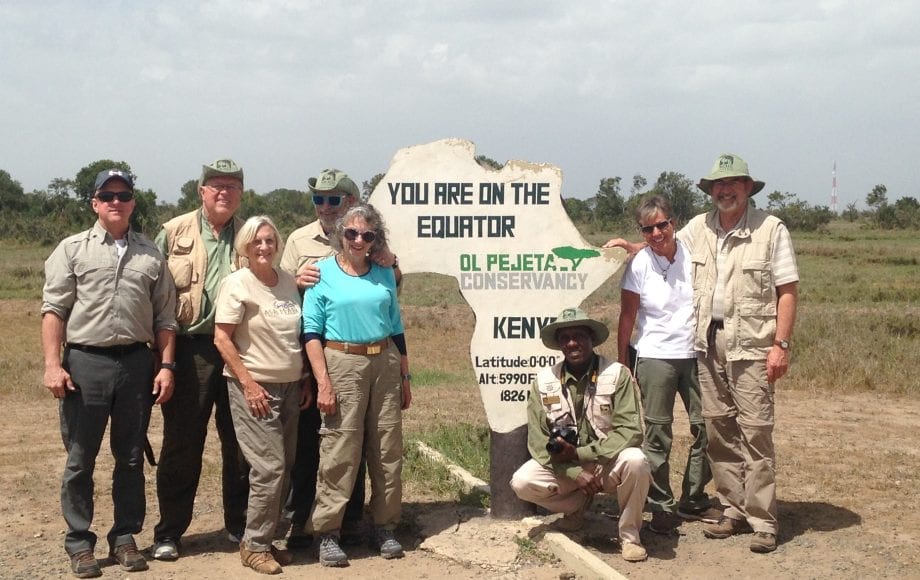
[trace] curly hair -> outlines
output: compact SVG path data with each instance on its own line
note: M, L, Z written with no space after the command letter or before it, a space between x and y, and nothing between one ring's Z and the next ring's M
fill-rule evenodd
M380 213L370 204L360 203L351 207L341 218L337 220L332 234L329 238L330 244L336 252L340 252L344 249L342 241L347 224L351 223L355 218L362 218L366 223L369 231L373 231L377 236L376 240L370 245L369 254L387 247L387 231Z

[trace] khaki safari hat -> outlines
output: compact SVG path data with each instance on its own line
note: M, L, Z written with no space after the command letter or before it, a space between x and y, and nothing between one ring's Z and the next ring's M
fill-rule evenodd
M199 185L203 185L209 178L222 176L236 178L243 184L243 170L232 159L224 158L216 160L208 165L203 165L201 177L199 181Z
M544 327L541 331L541 338L544 345L548 348L555 350L562 350L556 337L558 331L565 328L582 326L589 328L593 336L594 346L599 345L606 341L609 336L609 331L606 325L598 321L591 319L584 311L579 308L566 308L560 314L554 322Z
M698 186L705 193L710 194L711 190L712 182L720 179L732 177L747 177L753 181L753 187L750 194L752 196L759 192L765 185L764 181L753 180L750 175L747 162L738 156L730 153L723 153L717 158L709 175L700 179Z
M359 198L360 192L356 184L347 174L340 170L336 169L326 169L321 171L318 177L312 177L308 179L308 187L313 193L326 194L336 191Z

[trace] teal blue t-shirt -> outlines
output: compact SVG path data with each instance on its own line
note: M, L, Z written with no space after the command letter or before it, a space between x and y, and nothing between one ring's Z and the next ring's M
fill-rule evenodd
M320 281L305 293L303 308L303 332L319 334L328 340L355 343L370 343L404 332L396 290L395 276L392 268L384 268L373 262L369 271L364 276L351 276L342 271L335 259L331 257L316 263L320 273Z

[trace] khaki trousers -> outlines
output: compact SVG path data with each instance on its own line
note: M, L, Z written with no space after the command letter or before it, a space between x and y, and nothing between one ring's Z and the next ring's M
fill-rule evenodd
M248 505L246 515L246 524L241 543L246 549L256 552L268 551L273 540L284 538L291 522L283 516L284 502L289 492L290 472L296 455L297 431L302 391L300 382L282 383L262 383L263 388L267 391L270 415L262 418L253 417L239 381L232 378L227 378L230 408L240 449L250 466Z
M586 463L582 465L583 469L593 469L604 477L604 493L616 493L620 509L619 534L621 540L641 544L639 533L642 522L642 516L651 479L649 466L642 449L631 447L625 449L613 459L604 464ZM586 496L572 479L558 475L551 469L531 459L519 468L512 477L511 486L520 499L536 504L554 513L570 514L578 510L586 501Z
M703 410L709 440L707 450L717 493L722 504L727 507L723 515L736 520L746 520L756 532L777 533L778 527L775 482L775 451L772 437L774 424L774 388L766 379L766 360L726 361L724 329L715 329L707 352L698 354L699 373Z
M370 509L375 526L394 529L401 518L401 479L403 446L401 415L402 396L401 391L400 354L391 341L387 348L378 355L347 354L327 347L324 351L328 370L335 391L337 408L334 415L322 415L323 423L320 429L320 458L315 501L309 527L316 533L337 534L341 527L345 509L354 487L364 444L371 487Z

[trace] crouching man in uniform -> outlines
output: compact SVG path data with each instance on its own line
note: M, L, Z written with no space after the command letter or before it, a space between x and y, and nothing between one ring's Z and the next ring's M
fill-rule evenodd
M583 514L597 492L616 493L621 512L619 524L622 558L631 562L646 560L647 553L640 540L639 531L642 524L642 515L651 478L649 465L641 449L642 430L636 384L625 366L595 354L594 347L608 339L609 331L603 323L591 319L579 308L567 308L561 313L555 322L542 329L541 338L547 348L563 351L564 361L538 373L530 394L528 405L528 447L532 458L517 470L511 479L511 486L519 498L538 505L552 512L565 514L556 526L563 531L575 531L583 526Z

